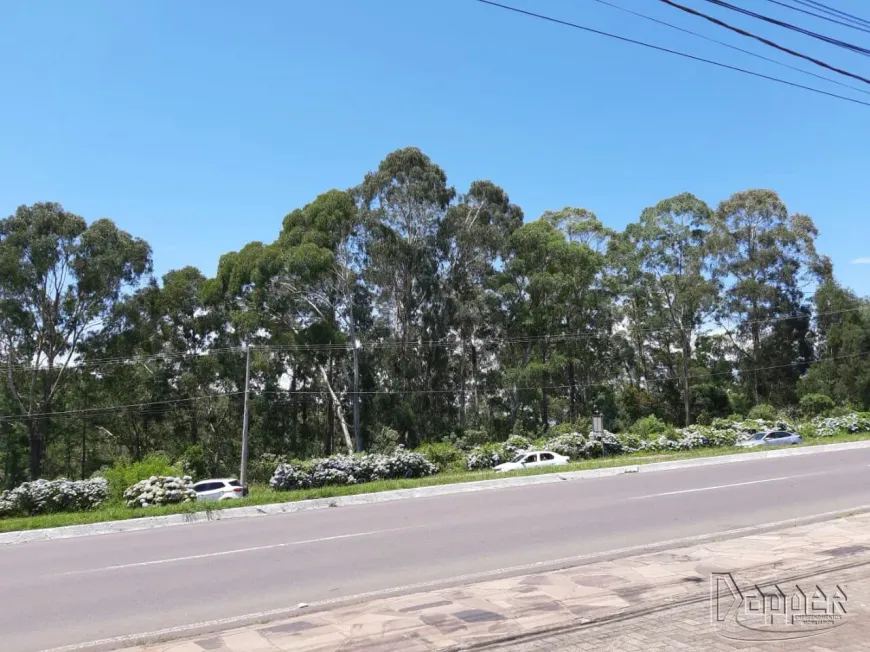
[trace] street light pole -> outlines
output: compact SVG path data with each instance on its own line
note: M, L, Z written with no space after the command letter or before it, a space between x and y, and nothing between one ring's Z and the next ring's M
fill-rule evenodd
M251 352L250 343L246 347L246 361L245 378L244 401L242 432L242 444L241 457L240 480L245 496L247 493L247 472L248 450L248 436L249 402L250 371L251 363Z

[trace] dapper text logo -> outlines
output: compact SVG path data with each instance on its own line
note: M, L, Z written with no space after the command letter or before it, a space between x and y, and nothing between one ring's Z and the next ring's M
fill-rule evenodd
M846 606L847 597L845 591L840 585L824 586L817 584L771 585L763 587L753 583L742 590L731 573L712 573L711 578L711 618L720 636L733 640L752 641L771 641L797 639L819 635L843 624L847 613Z

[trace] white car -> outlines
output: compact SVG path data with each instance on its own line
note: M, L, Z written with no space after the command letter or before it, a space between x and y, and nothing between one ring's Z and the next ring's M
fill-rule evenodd
M739 447L744 447L748 448L762 446L789 445L795 445L803 443L802 437L794 433L786 431L769 431L767 432L761 432L754 435L748 439L736 444Z
M570 462L570 458L548 451L527 451L516 455L510 462L501 464L494 467L495 472L504 472L530 468L534 468L558 465L565 465Z
M196 494L197 501L219 501L242 498L244 494L244 490L240 482L235 479L211 479L198 482L192 487Z

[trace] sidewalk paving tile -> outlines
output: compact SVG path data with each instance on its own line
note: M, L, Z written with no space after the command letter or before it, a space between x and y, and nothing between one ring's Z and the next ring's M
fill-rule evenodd
M304 613L274 622L167 644L130 648L125 652L367 652L374 651L429 652L572 625L582 627L574 632L512 641L505 651L583 650L709 650L716 652L757 649L763 652L779 649L764 643L726 640L714 632L705 595L709 595L709 573L728 570L740 581L798 574L831 565L870 560L870 514L757 535L602 562L550 572L543 572L408 595L377 599L363 604L336 605L327 610ZM870 612L863 616L868 625L860 636L852 621L827 637L838 645L818 639L818 649L870 650ZM858 587L845 587L850 605L870 604L870 567ZM618 621L596 624L596 620L619 615ZM651 606L661 613L646 613Z

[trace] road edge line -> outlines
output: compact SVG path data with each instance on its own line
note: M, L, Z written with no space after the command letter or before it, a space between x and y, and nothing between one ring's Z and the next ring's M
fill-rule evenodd
M0 547L34 542L146 530L207 522L302 512L327 508L374 504L414 498L423 498L515 487L557 483L567 481L602 478L632 473L648 473L798 456L870 448L870 441L857 441L748 453L737 453L725 455L593 469L448 484L361 494L196 512L67 526L0 533Z
M267 623L304 614L311 614L338 607L381 599L499 579L534 572L554 572L574 567L677 549L688 546L739 538L870 513L870 504L824 513L681 538L587 554L556 560L551 560L480 572L439 580L423 582L312 603L303 608L290 607L178 626L150 632L139 633L80 643L49 649L42 652L107 652L139 646L146 646ZM527 636L539 635L544 632L529 632ZM578 627L583 625L574 623L563 627ZM480 643L484 645L498 642L493 640Z

